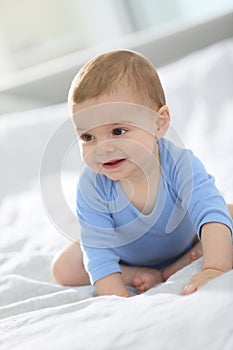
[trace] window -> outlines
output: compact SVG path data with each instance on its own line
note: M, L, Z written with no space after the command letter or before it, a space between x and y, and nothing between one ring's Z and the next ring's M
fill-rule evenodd
M193 22L193 23L207 19L211 17L217 16L233 10L233 1L231 0L180 0L125 0L128 10L129 17L134 26L134 30L141 30L150 27L158 26L158 31L162 31L166 25L173 26Z

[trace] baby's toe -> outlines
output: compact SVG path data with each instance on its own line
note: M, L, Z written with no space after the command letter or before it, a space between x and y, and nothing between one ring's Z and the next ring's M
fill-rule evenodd
M138 289L142 287L144 282L142 276L138 275L133 279L133 285Z

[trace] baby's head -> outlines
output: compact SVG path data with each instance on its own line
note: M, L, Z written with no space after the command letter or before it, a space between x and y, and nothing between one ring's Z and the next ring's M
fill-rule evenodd
M119 93L118 100L113 102L130 102L145 106L157 111L166 104L164 92L160 80L156 71L152 64L141 55L135 52L126 50L118 50L99 55L83 66L73 80L69 93L68 101L71 114L73 114L84 107L85 109L85 102L90 101L94 104L103 103L103 101L110 102L109 97L115 93ZM128 92L126 97L126 91ZM131 95L129 100L129 94Z
M146 159L145 151L150 149L150 153L154 151L155 136L158 138L163 136L167 130L169 123L169 111L166 105L164 93L160 80L156 71L152 64L141 55L133 51L119 50L102 54L96 57L82 67L75 77L71 85L68 98L69 108L79 135L80 143L84 160L93 169L98 173L96 159L97 158L101 159L100 164L109 160L122 159L126 156L124 153L128 147L127 159L136 159L141 152L142 154L141 159ZM106 150L110 144L112 151ZM137 145L141 145L136 153ZM129 124L131 129L126 128ZM131 153L135 153L134 157ZM104 145L100 147L99 144Z

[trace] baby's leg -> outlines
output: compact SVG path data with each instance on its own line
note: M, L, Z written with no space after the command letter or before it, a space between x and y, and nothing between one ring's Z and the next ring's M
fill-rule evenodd
M84 267L83 262L83 255L79 243L72 243L66 247L54 257L51 267L51 272L53 277L58 284L69 286L77 286L90 285L90 280L88 275Z
M149 268L122 266L122 276L123 280L126 285L132 285L137 288L139 292L145 291L152 287L156 284L165 280L177 271L191 263L202 255L201 243L197 242L192 249L174 263L163 271L163 275L161 276L162 272L158 270ZM83 257L82 252L78 243L72 243L58 254L57 254L53 260L51 269L53 277L59 284L66 285L82 286L83 285L90 285L90 280L88 275L83 266ZM228 205L228 210L233 218L233 205Z
M79 243L72 243L66 247L54 257L51 267L52 276L58 284L65 285L73 286L77 286L90 285L90 280L88 275L84 267L83 262L83 254L80 247ZM126 285L131 285L135 286L133 282L138 275L149 274L147 280L146 285L149 284L147 288L148 289L153 285L162 282L161 271L155 269L140 267L133 267L121 265L122 272L122 276L123 280Z
M181 269L190 264L197 259L203 255L202 250L201 242L197 242L189 251L179 258L176 262L164 269L163 273L163 277L165 281L166 280L172 275Z
M72 243L66 247L54 257L51 268L52 276L58 284L70 286L77 286L90 285L90 280L83 264L83 255L79 243ZM162 276L162 271L155 269L144 267L133 267L121 265L123 282L127 285L131 285L137 288L139 292L145 291L168 278L168 277L200 256L200 255L195 248L200 246L195 246L191 251L196 253L195 259L191 257L190 252L186 254L175 263L169 267L164 271Z
M79 243L72 243L66 247L54 257L51 267L52 276L58 284L69 286L77 286L90 285L90 280L88 275L84 267L83 262L83 254L80 247ZM141 291L146 290L158 283L162 281L162 272L158 270L149 268L139 267L132 267L121 265L122 272L122 276L123 280L126 285L132 285L136 287L134 280L138 275L143 276L147 273L147 278L145 282L143 288L141 285Z
M163 270L152 269L146 268L138 268L138 270L135 274L135 276L131 283L138 291L140 293L144 292L151 288L157 284L166 281L168 278L179 270L188 265L195 260L202 256L201 242L198 242L192 247L193 248L181 257L174 263Z

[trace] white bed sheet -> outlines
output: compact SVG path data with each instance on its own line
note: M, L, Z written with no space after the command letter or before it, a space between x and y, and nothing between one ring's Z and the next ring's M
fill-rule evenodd
M195 272L200 271L202 258L171 277L167 282L156 287L141 295L135 295L135 291L131 288L132 298L126 299L113 296L97 298L94 287L64 287L56 285L50 275L49 267L54 254L69 241L51 223L43 207L39 190L38 173L44 146L50 135L59 123L67 118L66 106L63 105L19 115L5 117L0 120L0 155L2 167L1 176L9 172L9 176L0 179L3 185L0 207L0 350L21 349L120 349L179 349L184 350L200 348L232 350L233 346L233 270L213 281L192 295L186 297L178 295L183 287ZM187 147L191 147L205 163L208 170L215 175L218 186L228 201L233 201L233 158L232 127L233 105L232 99L233 83L233 44L231 39L208 48L161 69L160 74L166 90L173 117L173 125ZM73 211L77 172L67 165L62 180L65 197ZM55 216L62 216L63 209L54 203ZM15 153L16 148L20 150L16 162L11 158ZM67 226L74 224L67 219ZM29 141L26 145L23 140Z

